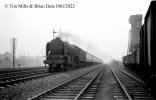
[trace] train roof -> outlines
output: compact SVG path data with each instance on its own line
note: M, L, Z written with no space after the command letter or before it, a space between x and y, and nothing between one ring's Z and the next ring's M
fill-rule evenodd
M145 16L145 21L149 16L151 14L155 14L156 6L156 0L153 1L152 0L147 11L146 15Z

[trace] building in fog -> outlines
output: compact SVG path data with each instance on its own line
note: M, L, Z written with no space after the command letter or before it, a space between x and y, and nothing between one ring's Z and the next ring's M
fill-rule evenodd
M0 59L12 59L12 54L8 52L3 53L5 54L0 54Z
M34 67L38 66L36 67L40 66L44 66L43 61L45 58L42 56L36 55L38 56L30 56L32 57L28 56L20 56L15 59L15 68L26 67ZM0 68L13 68L13 57L11 53L7 52L3 54L0 54Z
M128 50L128 54L130 54L134 52L134 50L135 52L138 47L139 47L140 35L140 31L142 24L142 15L140 14L136 15L131 15L129 19L129 23L131 24L131 28L129 32L129 44L128 48L129 46Z
M0 68L5 68L3 67L7 68L10 68L12 65L12 54L8 52L3 53L5 54L0 54Z

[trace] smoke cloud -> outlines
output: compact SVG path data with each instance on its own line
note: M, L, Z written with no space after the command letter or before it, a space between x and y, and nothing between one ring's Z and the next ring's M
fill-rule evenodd
M63 32L61 33L60 33L56 36L58 37L62 38L60 39L62 40L70 43L71 44L75 45L81 48L91 54L92 54L97 57L101 59L106 63L111 61L111 57L106 54L102 53L105 51L100 51L99 46L98 44L94 42L94 40L87 38L89 39L85 40L81 37L80 37L75 34L68 32Z

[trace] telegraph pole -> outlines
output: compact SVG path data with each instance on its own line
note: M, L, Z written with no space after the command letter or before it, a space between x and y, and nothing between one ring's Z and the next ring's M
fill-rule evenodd
M15 57L16 59L15 55L16 51L16 46L17 38L11 38L11 44L13 57L13 68L15 68Z
M55 33L59 33L60 32L56 32L53 27L53 38L54 40L54 35ZM61 33L61 28L60 31Z
M53 40L54 38L54 34L57 33L59 32L55 32L53 27Z

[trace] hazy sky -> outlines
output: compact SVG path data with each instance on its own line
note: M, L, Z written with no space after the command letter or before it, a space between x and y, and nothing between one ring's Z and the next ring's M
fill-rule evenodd
M61 30L62 34L69 34L68 41L101 58L106 61L110 58L121 59L121 57L125 55L127 51L128 41L128 36L130 28L128 21L130 15L141 14L145 15L149 6L151 0L93 0L1 0L0 3L0 45L1 45L0 49L0 53L3 53L7 51L11 52L10 38L15 37L17 38L17 55L32 55L34 56L42 54L42 51L45 52L45 46L47 42L53 39L52 35L53 27L57 31ZM15 4L13 5L24 4L31 5L37 4L43 5L50 4L48 5L65 4L74 4L76 8L5 8L5 4ZM63 38L66 40L68 38Z

